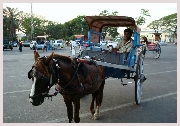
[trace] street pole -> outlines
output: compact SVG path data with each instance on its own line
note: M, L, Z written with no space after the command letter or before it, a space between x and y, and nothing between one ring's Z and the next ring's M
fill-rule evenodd
M31 4L31 42L33 39L33 19L32 6L32 2Z

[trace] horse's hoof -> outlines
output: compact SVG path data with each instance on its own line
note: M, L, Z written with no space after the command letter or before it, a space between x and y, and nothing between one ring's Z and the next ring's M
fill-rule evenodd
M98 120L99 118L99 114L97 113L95 114L94 115L94 120Z

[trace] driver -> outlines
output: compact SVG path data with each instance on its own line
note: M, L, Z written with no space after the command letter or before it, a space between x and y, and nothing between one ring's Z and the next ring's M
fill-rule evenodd
M133 39L131 38L133 31L129 28L128 28L124 30L124 38L119 41L116 48L117 50L117 52L122 53L129 53L131 48L133 45Z

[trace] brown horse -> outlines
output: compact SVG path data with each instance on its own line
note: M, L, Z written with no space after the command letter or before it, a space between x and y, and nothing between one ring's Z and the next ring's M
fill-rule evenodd
M92 94L92 100L90 106L90 110L94 117L94 119L98 119L99 115L99 108L101 105L103 97L103 92L105 81L105 70L103 66L99 66L94 61L90 62L82 63L79 59L75 58L71 58L66 56L55 54L53 52L47 57L40 57L39 53L35 51L34 52L34 58L35 62L32 67L32 68L28 73L28 78L33 80L32 81L32 87L31 92L29 96L29 100L32 105L37 106L43 103L44 102L44 98L49 96L48 92L53 85L55 85L57 91L63 96L67 109L67 113L69 121L69 123L71 123L73 118L75 123L79 123L80 121L79 113L80 107L80 99L85 95ZM96 102L96 107L94 111L94 108L94 102ZM74 114L73 111L73 106L74 108Z

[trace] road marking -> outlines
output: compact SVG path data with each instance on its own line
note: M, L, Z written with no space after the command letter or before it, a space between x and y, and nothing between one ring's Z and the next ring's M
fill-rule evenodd
M23 76L28 76L26 75L20 75Z
M8 76L11 77L17 77L15 76Z
M3 93L3 95L6 94L11 94L16 93L25 92L29 91L30 93L30 90L21 90L23 91L19 91L7 92Z
M11 77L17 77L15 76L8 76ZM20 75L23 76L28 76L26 75Z
M114 110L124 108L122 107L126 107L131 106L135 104L135 102L131 102L133 103L122 104L122 105L112 107L105 109L100 110L100 114L101 113ZM166 97L177 94L177 92L174 92L170 93L162 95L157 96L150 98L146 98L148 99L141 100L141 103L148 102L158 99ZM68 121L68 119L66 116L65 118L50 120L52 121L42 122L45 123L55 123ZM89 113L83 113L85 114L80 114L80 118L87 117L85 116L90 116L93 114Z
M24 65L30 65L28 64L21 64Z
M168 68L175 68L173 67L165 67Z
M149 65L156 64L160 64L158 63L152 63L146 64L146 63L143 65ZM174 61L170 62L160 62L163 63L169 63L176 62L178 61Z
M178 70L171 70L173 71L169 71L159 72L153 73L143 74L145 75L158 74L163 73L174 72Z

